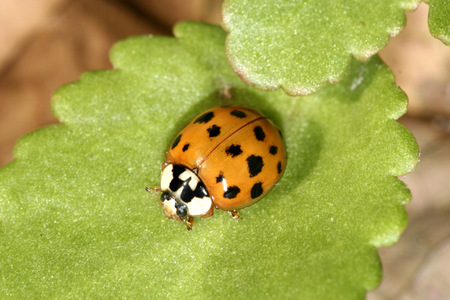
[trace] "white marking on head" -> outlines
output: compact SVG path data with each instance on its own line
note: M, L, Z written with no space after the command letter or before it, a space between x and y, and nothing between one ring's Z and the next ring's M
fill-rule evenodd
M186 170L183 172L178 176L180 180L184 181L188 180L191 176L191 173L193 173L187 170Z
M169 188L170 182L172 181L173 177L173 172L172 174L173 166L172 164L168 164L163 170L161 176L161 190L168 190Z
M197 176L192 176L190 182L189 181L189 186L193 192L195 190L199 182L199 180Z
M186 203L190 215L193 216L201 216L206 214L210 209L212 205L212 201L210 197L204 197L200 198L198 197L194 197L190 202Z

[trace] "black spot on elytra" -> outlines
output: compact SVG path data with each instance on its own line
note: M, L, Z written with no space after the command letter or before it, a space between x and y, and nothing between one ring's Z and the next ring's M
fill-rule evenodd
M231 199L235 198L240 191L239 187L235 186L230 186L232 187L228 187L226 191L224 193L223 197L226 198Z
M177 146L180 141L182 135L180 133L175 139L172 144L171 149L173 149Z
M222 182L224 178L223 174L221 173L220 172L219 176L216 177L216 183Z
M254 199L258 197L263 193L262 184L263 183L259 182L255 184L254 184L251 190L251 198Z
M198 117L194 122L195 123L207 123L214 117L214 113L212 112L208 112L206 113L205 113Z
M278 162L277 167L277 171L279 175L282 171L282 166L281 162Z
M276 146L272 145L269 150L270 154L274 155L277 154L277 150L278 148Z
M245 112L238 110L234 110L230 112L230 114L239 118L245 118L247 116Z
M283 139L283 137L281 131L282 130L278 130L279 136L280 134L281 139Z
M183 152L187 151L190 145L191 144L187 143L183 146L182 150Z
M219 135L220 133L220 129L221 129L220 127L216 125L212 125L211 127L207 129L208 133L209 133L209 137L215 137Z
M256 126L254 129L254 133L257 140L259 141L263 141L265 138L265 134L263 130L260 126Z
M261 172L263 165L264 165L262 157L260 156L259 156L252 155L247 158L247 162L249 170L250 177L253 177L257 175Z
M172 173L173 177L169 185L170 190L174 191L174 192L178 190L183 184L183 181L178 177L185 171L185 167L184 167L180 165L173 165Z
M231 157L233 157L237 156L243 152L240 145L236 145L232 144L234 145L229 146L225 151L227 155L231 155Z

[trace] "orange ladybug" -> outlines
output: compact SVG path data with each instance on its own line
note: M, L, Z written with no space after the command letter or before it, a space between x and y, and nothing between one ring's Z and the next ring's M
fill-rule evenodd
M147 190L161 192L160 204L164 206L163 211L168 218L178 220L184 223L188 229L192 229L193 223L193 216L209 217L213 215L213 208L230 211L232 215L239 218L237 210L252 205L263 197L274 187L281 177L286 167L286 155L285 148L280 130L268 119L254 110L243 106L230 106L226 107L215 107L205 111L193 119L171 142L166 153L166 162L162 165L161 182L161 187Z

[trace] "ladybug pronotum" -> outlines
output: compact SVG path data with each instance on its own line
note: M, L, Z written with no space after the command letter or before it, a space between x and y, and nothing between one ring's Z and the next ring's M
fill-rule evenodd
M209 217L213 215L213 208L230 211L233 216L239 218L237 210L251 205L263 198L276 184L282 176L286 166L286 153L280 130L269 120L254 110L241 106L231 106L227 107L215 107L205 111L193 119L171 142L166 153L166 160L162 166L161 181L161 187L147 190L161 192L161 204L166 217L184 222L188 229L192 229L194 216Z

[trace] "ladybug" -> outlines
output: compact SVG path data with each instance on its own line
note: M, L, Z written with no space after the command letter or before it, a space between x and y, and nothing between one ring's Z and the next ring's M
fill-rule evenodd
M162 167L160 188L145 189L150 192L162 192L159 202L163 207L164 214L169 218L178 220L184 223L188 230L192 229L194 216L210 217L214 213L213 208L229 211L234 217L240 218L237 211L253 204L261 199L274 187L281 177L286 167L286 154L281 132L271 121L253 109L241 106L230 106L226 107L215 107L205 111L193 119L171 142L166 153L166 159Z

